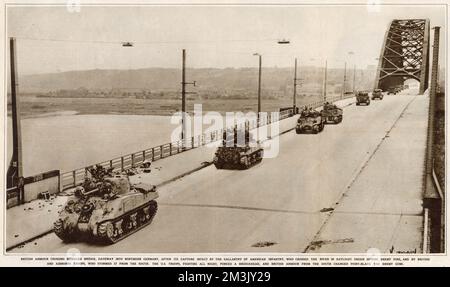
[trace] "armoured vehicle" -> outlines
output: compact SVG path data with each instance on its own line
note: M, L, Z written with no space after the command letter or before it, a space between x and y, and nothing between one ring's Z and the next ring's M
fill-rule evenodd
M301 113L296 126L296 132L297 134L304 133L314 133L316 134L320 132L324 129L325 121L325 120L320 112L310 109L309 110L305 109L301 112Z
M392 94L395 95L400 92L401 92L403 88L402 84L401 86L397 86L391 87L388 88L387 93L388 95Z
M109 244L114 243L144 227L151 223L157 211L157 203L155 200L158 196L155 186L143 184L131 185L127 174L113 174L111 170L106 170L99 165L94 168L88 169L92 177L86 177L82 186L77 187L73 195L69 197L65 206L59 213L58 219L54 223L53 232L61 239L66 242L84 240L104 243Z
M366 92L358 92L356 95L356 101L357 99L356 105L360 105L364 103L364 104L369 105L370 105L370 98L368 93Z
M224 131L223 135L222 146L218 147L215 153L213 163L217 169L247 169L256 164L262 161L264 149L256 142L254 147L249 144L252 141L248 125L246 122L245 127L245 131L239 130L235 126L233 130ZM242 143L238 142L242 140Z
M378 99L382 100L383 98L383 94L381 89L374 89L374 91L372 93L372 100L377 99Z
M323 109L321 112L322 117L325 124L332 123L337 124L343 121L343 110L335 105L328 102L326 102L323 107Z

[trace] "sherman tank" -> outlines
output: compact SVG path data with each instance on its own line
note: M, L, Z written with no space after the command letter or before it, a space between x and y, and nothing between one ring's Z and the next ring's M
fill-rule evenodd
M127 174L113 174L109 172L105 172L101 166L98 166L90 170L92 177L86 178L82 186L77 187L73 195L69 197L66 204L59 214L58 218L54 224L54 233L61 239L66 242L80 241L80 240L101 242L107 244L112 244L141 229L151 223L157 211L157 203L155 200L158 196L155 186L143 184L131 185Z
M264 150L258 143L256 146L250 146L251 139L248 124L246 124L244 133L236 127L231 131L224 131L223 135L222 146L218 147L215 153L213 163L217 169L247 169L256 164L262 161ZM243 138L242 143L239 142L238 138Z
M314 133L316 134L322 131L323 131L325 125L324 118L323 118L321 113L317 111L310 109L304 109L301 113L296 126L296 132L297 134L306 133Z
M335 105L328 102L326 102L323 107L323 109L321 112L322 117L326 125L327 124L331 123L336 124L342 122L343 118L343 110Z

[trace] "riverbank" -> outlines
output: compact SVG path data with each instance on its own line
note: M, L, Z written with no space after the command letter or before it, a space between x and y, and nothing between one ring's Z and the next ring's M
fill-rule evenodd
M82 115L146 115L169 116L181 109L181 99L145 99L123 98L67 98L47 97L27 96L21 98L21 112L22 118L33 118L45 116L51 116L55 114L70 112ZM248 112L257 110L257 99L191 99L187 98L186 105L187 111L192 111L195 104L203 104L203 111L216 111L222 113L233 111ZM292 97L288 97L277 99L262 99L262 111L279 111L279 108L292 106ZM321 99L318 96L310 95L297 98L297 105L304 105Z

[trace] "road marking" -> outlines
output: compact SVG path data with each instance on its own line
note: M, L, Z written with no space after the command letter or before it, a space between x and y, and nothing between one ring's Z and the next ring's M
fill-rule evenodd
M247 210L260 211L274 212L285 213L306 214L315 214L322 213L319 211L309 211L289 210L277 209L263 208L244 206L223 205L205 204L199 204L177 203L161 203L158 205L163 206L170 206L191 207L216 208L233 209Z
M173 203L159 203L160 206L190 207L209 208L237 209L243 210L262 211L280 213L305 214L322 214L327 213L319 210L317 211L309 211L293 210L279 209L263 208L247 206L224 205L216 204L205 204ZM402 213L380 212L363 212L355 211L357 212L339 211L335 211L335 213L340 214L349 214L372 215L397 216L422 216L422 213Z

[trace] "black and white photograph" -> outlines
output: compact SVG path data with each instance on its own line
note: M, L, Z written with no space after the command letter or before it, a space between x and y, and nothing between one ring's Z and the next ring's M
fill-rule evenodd
M444 1L416 1L286 2L249 1L209 3L190 1L172 2L68 1L50 2L14 1L2 3L3 85L2 120L2 251L0 265L63 266L86 265L92 257L95 265L118 265L125 255L151 266L300 266L347 265L372 266L449 265L446 242L446 133L447 34L448 4Z

